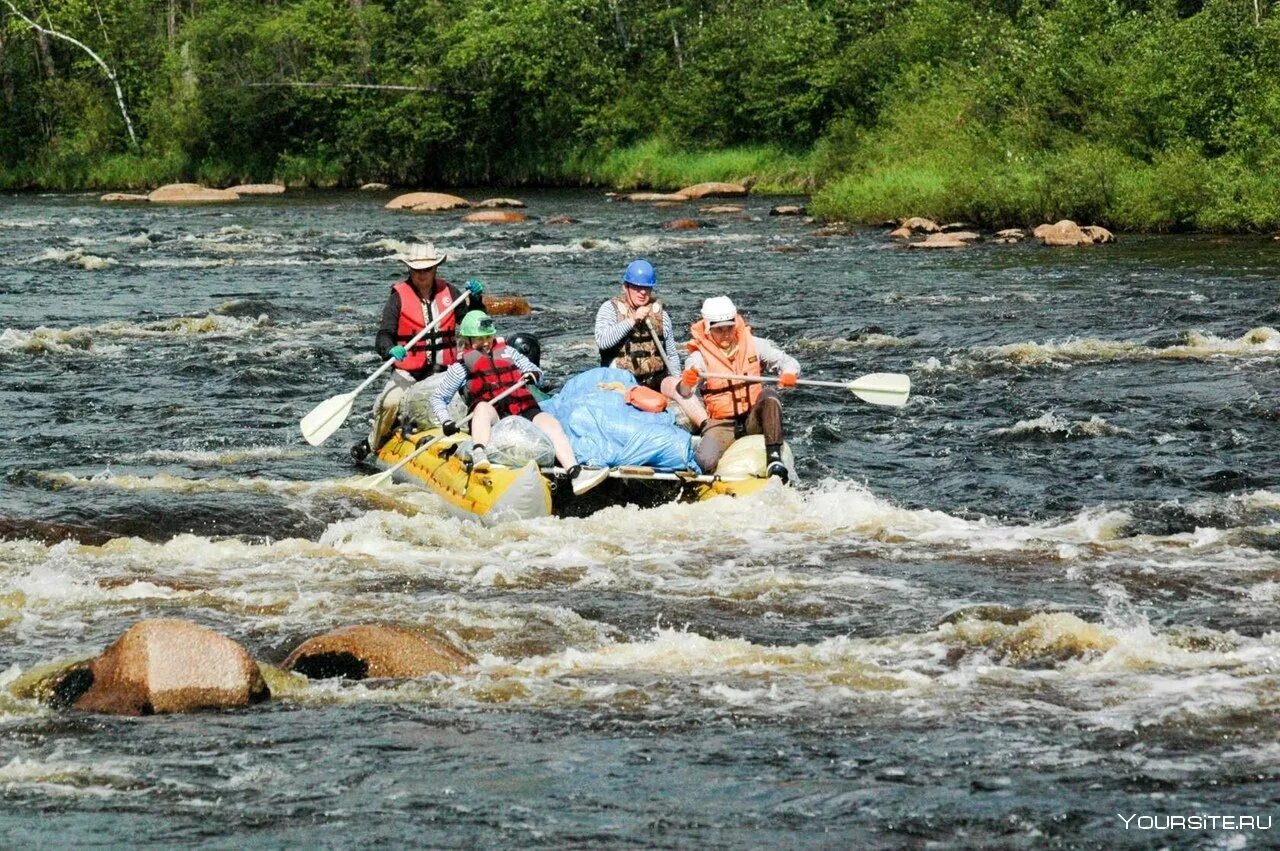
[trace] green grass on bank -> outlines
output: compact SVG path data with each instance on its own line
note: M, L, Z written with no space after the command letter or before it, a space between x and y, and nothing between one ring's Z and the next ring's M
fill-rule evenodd
M578 155L557 168L547 168L542 183L674 190L697 182L754 180L753 192L760 194L813 194L812 210L823 219L871 223L918 215L945 221L970 221L985 227L1030 226L1066 218L1128 231L1262 231L1280 228L1280 152L1263 152L1248 159L1234 153L1211 157L1191 147L1163 152L1149 162L1098 141L1063 140L1058 148L1028 151L1029 146L951 121L935 121L919 106L909 115L899 114L882 127L844 140L832 134L809 153L797 154L770 147L737 147L711 151L688 151L656 139L601 155ZM213 161L193 164L180 155L115 154L101 157L47 155L37 163L0 170L0 190L118 191L145 190L170 182L193 181L215 186L271 180L292 186L333 187L358 185L332 157L296 155L250 169Z
M812 152L802 154L790 153L771 146L735 147L711 151L695 151L679 149L660 139L652 139L636 145L615 150L603 155L579 155L570 159L564 169L565 177L576 183L608 186L620 189L674 190L697 183L716 181L739 182L754 178L753 192L764 194L808 194L816 186L816 159Z
M968 221L988 227L1029 226L1069 218L1082 223L1101 224L1116 230L1155 232L1196 230L1210 232L1265 231L1280 228L1280 172L1250 165L1233 156L1210 158L1189 150L1166 153L1150 163L1100 145L1079 144L1068 149L1027 156L970 161L936 150L906 161L855 170L830 182L813 197L813 212L824 219L871 223L918 214L941 221Z
M815 188L814 155L789 153L773 147L740 147L711 151L689 151L675 148L658 139L603 154L579 154L556 166L535 169L540 178L512 182L533 184L606 186L619 189L648 188L670 190L701 182L754 180L753 191L764 194L807 194ZM349 176L340 161L321 155L284 155L271 167L248 168L220 162L191 163L180 155L117 154L100 158L46 156L37 164L0 169L0 190L80 190L109 191L142 190L173 182L191 181L217 187L242 182L274 181L291 186L329 188L360 185L366 178ZM486 182L462 176L457 183Z

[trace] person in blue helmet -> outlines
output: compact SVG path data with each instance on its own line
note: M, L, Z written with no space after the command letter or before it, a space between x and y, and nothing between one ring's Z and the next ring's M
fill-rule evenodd
M632 373L639 384L660 392L675 402L688 417L695 431L699 430L708 418L705 409L697 398L685 398L678 393L680 362L671 321L661 303L654 298L657 282L657 272L649 261L637 258L628 265L622 277L622 293L601 304L596 316L595 337L602 366L624 369Z

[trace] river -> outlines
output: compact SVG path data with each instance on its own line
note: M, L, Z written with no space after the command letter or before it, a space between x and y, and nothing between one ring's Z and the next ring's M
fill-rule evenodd
M247 711L126 719L56 712L0 691L0 840L4 845L425 846L1108 846L1167 843L1207 848L1275 845L1275 832L1140 827L1117 816L1277 816L1280 779L1280 244L1266 237L1132 236L1090 250L985 244L956 252L902 251L877 228L826 238L799 219L768 216L773 199L749 199L747 218L701 214L703 230L663 231L661 222L693 212L607 202L598 191L522 193L535 220L517 225L463 225L458 214L391 214L382 195L312 192L204 208L110 207L85 194L0 197L0 517L19 531L0 543L0 686L51 662L95 654L140 617L188 617L240 641L260 660L277 664L301 640L334 626L378 620L433 626L479 657L467 673L408 682L310 683ZM296 423L318 400L352 387L377 366L372 332L405 244L430 239L450 254L443 275L530 299L532 317L499 317L499 331L539 333L549 374L560 379L595 363L592 319L630 259L644 255L658 266L661 299L684 326L706 296L730 293L760 332L799 358L807 378L848 379L879 370L910 373L914 396L902 410L865 405L840 390L794 389L784 399L801 482L751 497L486 527L452 518L432 496L401 484L369 496L355 490L347 448L359 435L370 393L342 431L320 449L302 443ZM60 540L43 523L84 527L83 541Z

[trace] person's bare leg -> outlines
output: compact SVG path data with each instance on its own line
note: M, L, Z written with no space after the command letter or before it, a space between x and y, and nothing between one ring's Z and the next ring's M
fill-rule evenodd
M577 462L570 443L559 422L555 417L547 413L539 413L534 418L532 422L551 439L557 460L565 468L576 466Z
M684 397L678 393L679 378L668 375L661 382L661 392L670 399L674 401L689 419L695 433L700 431L708 416L704 406L696 396Z
M472 436L473 443L483 445L487 444L493 424L497 422L499 417L493 405L487 402L479 402L474 409L470 423L470 432Z

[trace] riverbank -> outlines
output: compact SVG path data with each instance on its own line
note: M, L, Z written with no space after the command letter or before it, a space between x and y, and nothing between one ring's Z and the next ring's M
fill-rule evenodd
M521 175L501 176L464 175L452 181L455 185L536 186L573 188L604 187L623 190L638 189L672 190L705 181L749 182L756 194L793 195L809 194L817 188L817 158L814 152L791 153L772 146L743 146L712 150L689 150L655 139L603 153L579 152ZM319 156L285 156L271 169L250 168L217 161L194 162L179 154L148 155L118 154L99 158L51 156L39 163L0 170L0 189L11 191L118 191L148 189L168 183L189 181L214 186L270 181L300 188L355 188L370 181L397 183L378 174L353 174L338 161Z
M1128 232L1265 232L1280 228L1280 174L1253 168L1236 156L1210 157L1188 150L1169 153L1149 163L1102 144L1077 143L1063 149L1020 152L1004 147L979 132L939 126L929 130L936 143L922 148L905 140L921 136L895 124L852 141L829 137L807 152L792 152L770 146L741 146L712 150L691 150L657 139L603 153L579 153L515 179L457 179L457 184L671 190L707 181L746 182L757 195L813 195L811 211L822 220L869 224L920 215L939 221L965 221L995 230L1069 218ZM214 161L193 162L179 154L146 155L118 154L100 158L66 157L0 170L0 191L129 191L189 180L213 187L253 182L276 182L299 188L353 188L381 176L352 174L340 163L321 156L285 156L269 171Z

